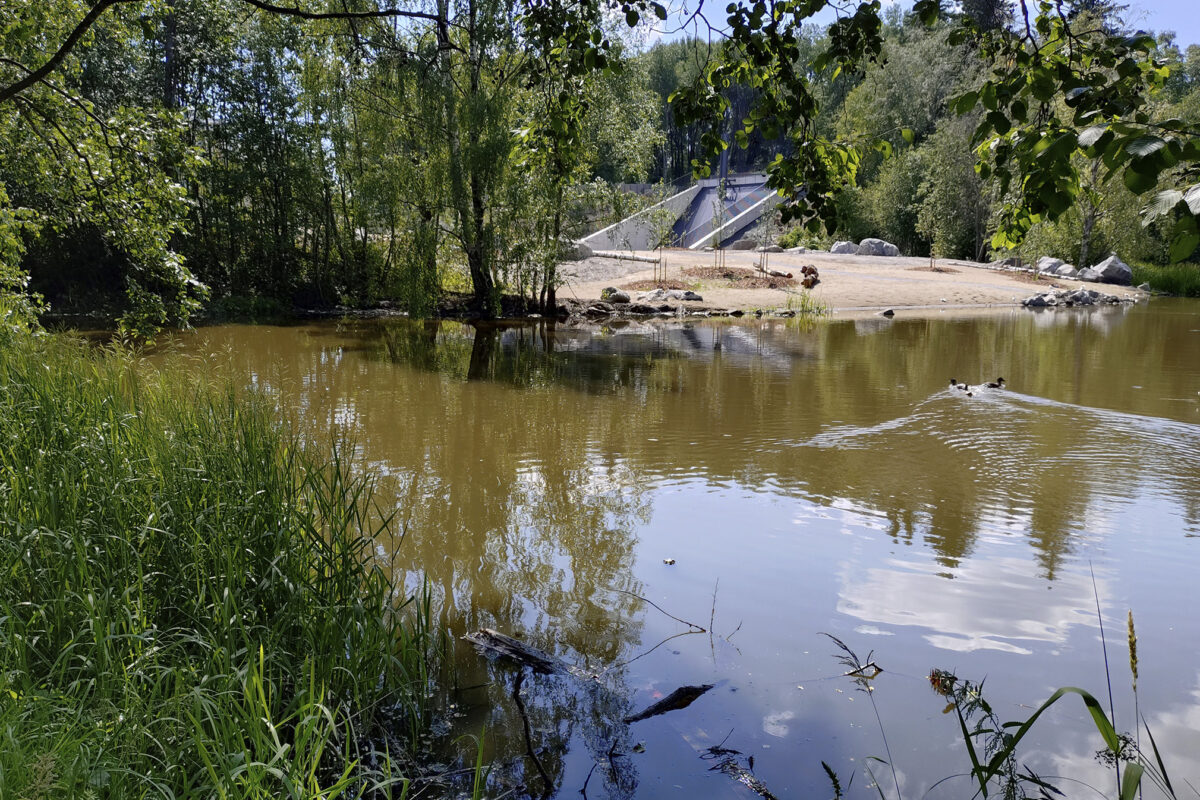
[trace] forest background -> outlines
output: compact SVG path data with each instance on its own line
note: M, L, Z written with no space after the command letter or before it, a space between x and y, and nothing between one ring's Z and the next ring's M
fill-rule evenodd
M284 7L257 0L52 1L8 0L0 45L0 279L6 292L5 313L18 318L43 310L111 312L133 336L185 322L204 307L217 314L395 301L414 315L431 315L445 292L470 292L481 314L495 314L502 292L526 298L529 309L553 308L562 241L592 231L685 186L728 142L731 171L759 170L796 160L799 138L791 121L762 116L771 87L760 72L749 80L719 80L732 51L753 64L733 17L716 32L692 18L690 28L661 6L597 5L581 40L537 37L539 5L503 0L442 0L395 15L372 3L316 3ZM909 255L968 258L1053 255L1083 266L1114 252L1133 264L1162 265L1194 258L1196 241L1174 227L1186 212L1170 162L1130 181L1128 164L1073 145L1064 161L1079 185L1068 205L1013 223L1012 204L1022 190L986 165L995 109L978 96L1003 68L1003 50L987 46L987 32L1020 29L1021 11L999 0L967 0L930 23L896 6L875 9L879 56L831 60L855 16L797 30L784 54L802 75L812 106L799 114L811 141L838 142L839 180L829 186L803 175L828 201L818 226L803 218L787 222L776 237L785 245L823 246L834 239L885 238ZM1193 127L1200 118L1200 47L1177 48L1170 35L1157 35L1137 53L1142 69L1155 69L1139 113ZM1043 4L1098 47L1128 33L1120 4L1095 0ZM102 11L64 54L58 49L96 9ZM1048 99L1049 114L1070 113L1070 96ZM1153 190L1173 201L1145 214ZM34 67L62 54L49 73L33 76ZM1052 39L1050 28L1030 32L1030 41ZM647 191L628 191L629 183L656 184ZM1016 105L1000 109L1014 122ZM665 40L653 31L675 27Z

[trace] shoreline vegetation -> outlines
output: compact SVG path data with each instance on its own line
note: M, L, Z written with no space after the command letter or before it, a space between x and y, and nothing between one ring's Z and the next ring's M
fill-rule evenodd
M0 795L7 797L112 797L237 798L402 796L409 788L446 642L434 628L429 596L398 598L396 584L374 557L373 540L390 522L371 505L371 480L356 475L338 451L322 456L280 425L265 399L169 369L151 372L122 350L92 348L68 337L6 332L0 345L0 507L5 533L0 548Z

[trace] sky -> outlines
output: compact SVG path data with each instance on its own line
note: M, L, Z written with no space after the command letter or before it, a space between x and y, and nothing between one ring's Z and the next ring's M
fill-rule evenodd
M1126 12L1127 20L1134 27L1148 29L1157 32L1173 30L1177 36L1176 43L1183 49L1192 44L1200 44L1200 4L1195 0L1129 0L1130 9Z

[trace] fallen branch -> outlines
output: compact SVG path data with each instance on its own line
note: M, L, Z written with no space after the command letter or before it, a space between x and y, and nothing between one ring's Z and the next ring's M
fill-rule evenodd
M698 698L713 688L713 684L703 684L705 685L680 687L662 699L637 714L623 718L624 722L628 724L687 707Z
M535 672L542 674L561 674L571 672L570 667L560 660L514 638L487 628L475 632L464 634L463 639L469 641L486 650L530 668Z

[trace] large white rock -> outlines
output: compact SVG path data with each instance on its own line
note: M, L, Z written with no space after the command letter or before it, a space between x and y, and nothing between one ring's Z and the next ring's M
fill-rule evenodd
M1078 272L1074 266L1069 264L1064 263L1055 270L1054 274L1061 277L1070 278L1077 278Z
M756 245L755 241L750 238L742 238L728 245L726 249L731 250L751 250L755 249Z
M567 261L581 261L592 257L594 253L591 247L581 241L564 241L560 243L560 259Z
M1055 258L1047 256L1042 256L1037 263L1037 272L1057 274L1057 270L1065 263L1062 259Z
M851 255L858 254L859 246L852 242L844 241L836 241L830 249L830 253L834 254Z
M639 295L637 299L640 303L655 304L662 303L670 298L668 291L661 288L657 288L646 293Z
M857 255L894 257L899 256L899 251L898 246L877 238L866 238L860 242L857 251Z
M1090 268L1099 275L1099 280L1103 282L1122 285L1130 285L1132 281L1132 269L1114 254Z
M1100 282L1100 275L1096 270L1086 267L1078 271L1077 279L1082 281L1091 282Z

